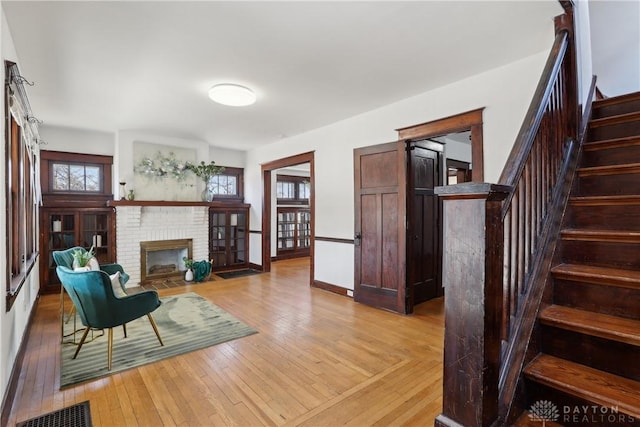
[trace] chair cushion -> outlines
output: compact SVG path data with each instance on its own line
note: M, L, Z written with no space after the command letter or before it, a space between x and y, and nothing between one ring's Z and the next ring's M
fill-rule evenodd
M116 273L109 276L111 281L112 286L114 295L118 298L122 298L127 296L127 295L120 285L120 272L116 272Z

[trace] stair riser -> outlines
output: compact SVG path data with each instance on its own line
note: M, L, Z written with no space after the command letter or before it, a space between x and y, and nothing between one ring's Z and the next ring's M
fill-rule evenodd
M628 121L630 122L594 127L590 127L588 135L588 141L599 141L609 139L627 137L640 135L640 121Z
M578 181L576 190L571 196L592 196L637 195L640 190L640 173L619 173L621 174L586 176L581 176Z
M598 408L596 412L591 412L594 403L569 395L547 386L540 384L528 379L525 386L529 397L530 406L536 402L541 401L549 401L556 406L560 416L557 422L566 426L595 427L638 427L639 421L632 416L621 413L614 414L614 410L610 408L602 409ZM611 422L607 418L608 415L613 415ZM603 415L601 411L607 411Z
M633 163L640 163L640 144L606 149L594 150L587 150L583 151L581 163L581 167L588 167L614 165Z
M618 103L610 105L606 105L599 107L593 108L592 118L596 119L640 111L640 99L634 99L624 102Z
M607 230L617 230L640 231L640 205L613 205L591 206L572 206L570 205L565 216L566 226L573 228L577 228Z
M599 241L571 240L565 240L563 239L561 243L563 262L569 264L587 264L595 266L640 270L640 244L634 243L603 242Z
M543 324L542 329L543 336L542 345L542 353L558 357L633 380L640 381L640 366L637 362L640 358L640 347L559 328Z
M637 289L594 284L583 282L554 279L554 304L561 305L596 312L604 314L640 320L640 288Z

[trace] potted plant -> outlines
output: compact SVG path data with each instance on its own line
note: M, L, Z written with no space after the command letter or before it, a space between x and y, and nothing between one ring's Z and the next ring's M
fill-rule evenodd
M210 201L208 188L210 179L215 175L219 174L224 171L224 167L216 165L214 161L209 162L208 164L201 160L200 164L187 163L186 169L189 170L204 181L205 187L201 195L202 201Z
M190 282L191 280L192 282L194 277L192 268L194 263L194 260L186 257L183 257L183 261L187 270L185 274L185 281Z
M80 249L74 250L72 254L73 258L73 267L75 271L89 271L90 267L88 266L90 259L94 257L95 253L94 252L94 246L92 246L88 251L84 251Z

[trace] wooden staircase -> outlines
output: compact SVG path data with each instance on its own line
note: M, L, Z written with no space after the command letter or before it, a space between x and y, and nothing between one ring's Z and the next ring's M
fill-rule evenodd
M592 118L578 171L564 218L556 264L552 269L547 304L538 315L538 333L540 353L524 368L527 408L541 400L554 402L561 416L555 421L561 425L640 425L640 92L594 102ZM517 425L533 425L527 415L518 420ZM585 408L588 405L598 405L607 409Z

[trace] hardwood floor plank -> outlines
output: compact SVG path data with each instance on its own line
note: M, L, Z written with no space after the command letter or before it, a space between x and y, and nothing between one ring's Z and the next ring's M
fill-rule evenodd
M9 420L13 423L90 399L94 426L227 426L372 425L431 425L442 407L443 298L417 305L414 315L404 316L364 306L346 297L310 287L308 258L273 262L271 273L160 290L161 297L189 292L196 292L257 330L257 334L119 373L97 380L59 390L60 360L58 295L46 295L40 298L27 344L27 351Z

